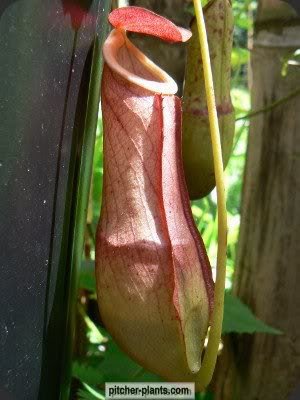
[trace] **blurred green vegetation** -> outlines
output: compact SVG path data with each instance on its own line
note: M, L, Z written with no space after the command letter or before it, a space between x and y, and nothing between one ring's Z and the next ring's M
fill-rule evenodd
M104 399L105 382L122 381L158 381L162 379L145 370L125 355L101 325L101 320L98 313L96 301L94 269L95 249L95 233L100 213L103 171L102 137L102 121L99 115L93 166L93 178L88 219L86 232L85 249L80 279L80 287L78 297L78 312L76 338L76 345L73 364L73 374L74 380L72 399ZM226 170L228 222L228 254L226 288L231 289L236 257L236 247L239 233L241 196L249 123L249 119L242 119L236 122L235 139L231 158ZM235 18L234 45L232 55L232 98L237 118L246 115L250 109L250 102L247 78L249 55L247 43L252 27L252 16L255 11L256 2L252 0L233 0L233 7ZM191 203L192 211L198 228L206 246L214 273L215 271L217 248L217 215L216 194L214 190L210 195L203 199ZM256 319L250 310L227 292L225 305L224 332L249 332L260 331L272 333L279 333ZM197 395L198 400L213 400L213 393Z

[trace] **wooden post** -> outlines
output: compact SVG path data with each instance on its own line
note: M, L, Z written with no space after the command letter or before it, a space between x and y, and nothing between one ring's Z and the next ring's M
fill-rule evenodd
M216 400L286 400L300 383L300 236L300 99L299 93L282 104L251 119L243 193L241 225L236 269L233 292L237 295L254 310L255 314L264 321L282 331L284 335L274 336L265 334L245 335L232 335L225 339L225 349L219 363L215 382ZM261 0L259 4L258 17L256 22L251 60L252 72L252 109L258 110L288 95L300 87L300 67L289 65L287 77L283 77L281 73L282 60L295 49L300 47L300 24L295 11L285 3L278 0Z

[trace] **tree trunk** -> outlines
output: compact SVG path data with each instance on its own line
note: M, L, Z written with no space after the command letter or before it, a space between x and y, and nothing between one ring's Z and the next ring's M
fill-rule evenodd
M241 225L234 287L233 292L253 309L258 318L281 330L284 335L274 336L265 334L247 335L235 335L225 338L225 348L220 359L216 375L216 400L286 400L300 383L300 269L300 107L300 91L285 102L251 119L243 195ZM287 76L282 78L281 71L282 59L293 50L300 47L300 26L293 10L286 4L278 0L264 0L259 3L258 18L255 29L251 61L253 78L252 99L252 109L258 110L290 94L300 87L300 66L289 66Z

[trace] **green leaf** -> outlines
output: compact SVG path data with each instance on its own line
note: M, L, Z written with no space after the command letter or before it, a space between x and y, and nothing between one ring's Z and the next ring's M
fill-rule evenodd
M88 392L92 395L94 396L94 398L102 400L105 400L104 392L103 391L99 392L97 391L93 388L88 385L89 384L83 383L83 385Z
M235 25L240 28L243 29L248 30L252 27L252 23L251 19L246 17L245 15L241 14L240 15L235 17Z
M74 361L72 364L72 376L76 378L83 383L85 383L91 385L96 385L104 382L104 378L103 374L98 368L92 367L86 364L87 363L82 363L78 361Z
M78 400L95 400L95 396L91 395L91 394L83 389L79 389L77 392L77 396Z
M93 213L97 220L97 222L100 214L101 197L102 193L103 179L103 150L102 152L103 147L102 124L102 120L103 119L99 118L98 123L97 138L96 138L94 158L93 169L93 188L92 192L93 204Z
M83 289L85 289L91 292L96 292L95 270L95 265L94 261L87 260L83 260L81 266L79 281L79 287Z
M103 358L99 362L99 368L103 373L105 382L109 381L110 382L157 382L162 380L160 377L146 370L126 355L117 345L110 337L106 346L106 350L103 354ZM105 336L109 336L107 333Z
M236 68L243 64L247 64L249 60L249 51L246 49L245 49L238 47L234 47L232 50L231 57L232 68Z
M77 396L78 400L95 400L99 398L95 396L83 389L79 389L77 392Z
M91 273L93 273L94 275L95 261L91 260L82 260L81 267L81 271L83 271Z
M277 335L282 333L281 331L266 324L262 321L255 317L249 307L242 303L240 299L228 293L225 292L224 308L223 333L235 332L240 333L250 333L259 332L273 334Z
M103 336L100 330L96 325L89 317L85 310L81 304L78 304L78 311L82 317L88 329L87 331L87 335L89 339L90 343L97 344L99 344L107 342L107 337Z
M96 391L95 389L90 386L86 384L83 384L85 388L86 389L79 389L77 393L78 399L79 400L97 400L95 399L105 400L105 396L100 392Z
M213 400L214 396L213 393L209 392L201 393L197 392L199 393L195 393L195 400Z

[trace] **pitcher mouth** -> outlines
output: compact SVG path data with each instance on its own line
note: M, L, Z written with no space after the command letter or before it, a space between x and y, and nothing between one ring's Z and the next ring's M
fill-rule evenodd
M130 41L127 37L125 30L117 28L112 31L106 40L103 46L103 52L104 60L112 70L126 80L145 89L146 89L155 94L170 95L175 95L178 89L176 82L163 70L152 61L136 47Z

